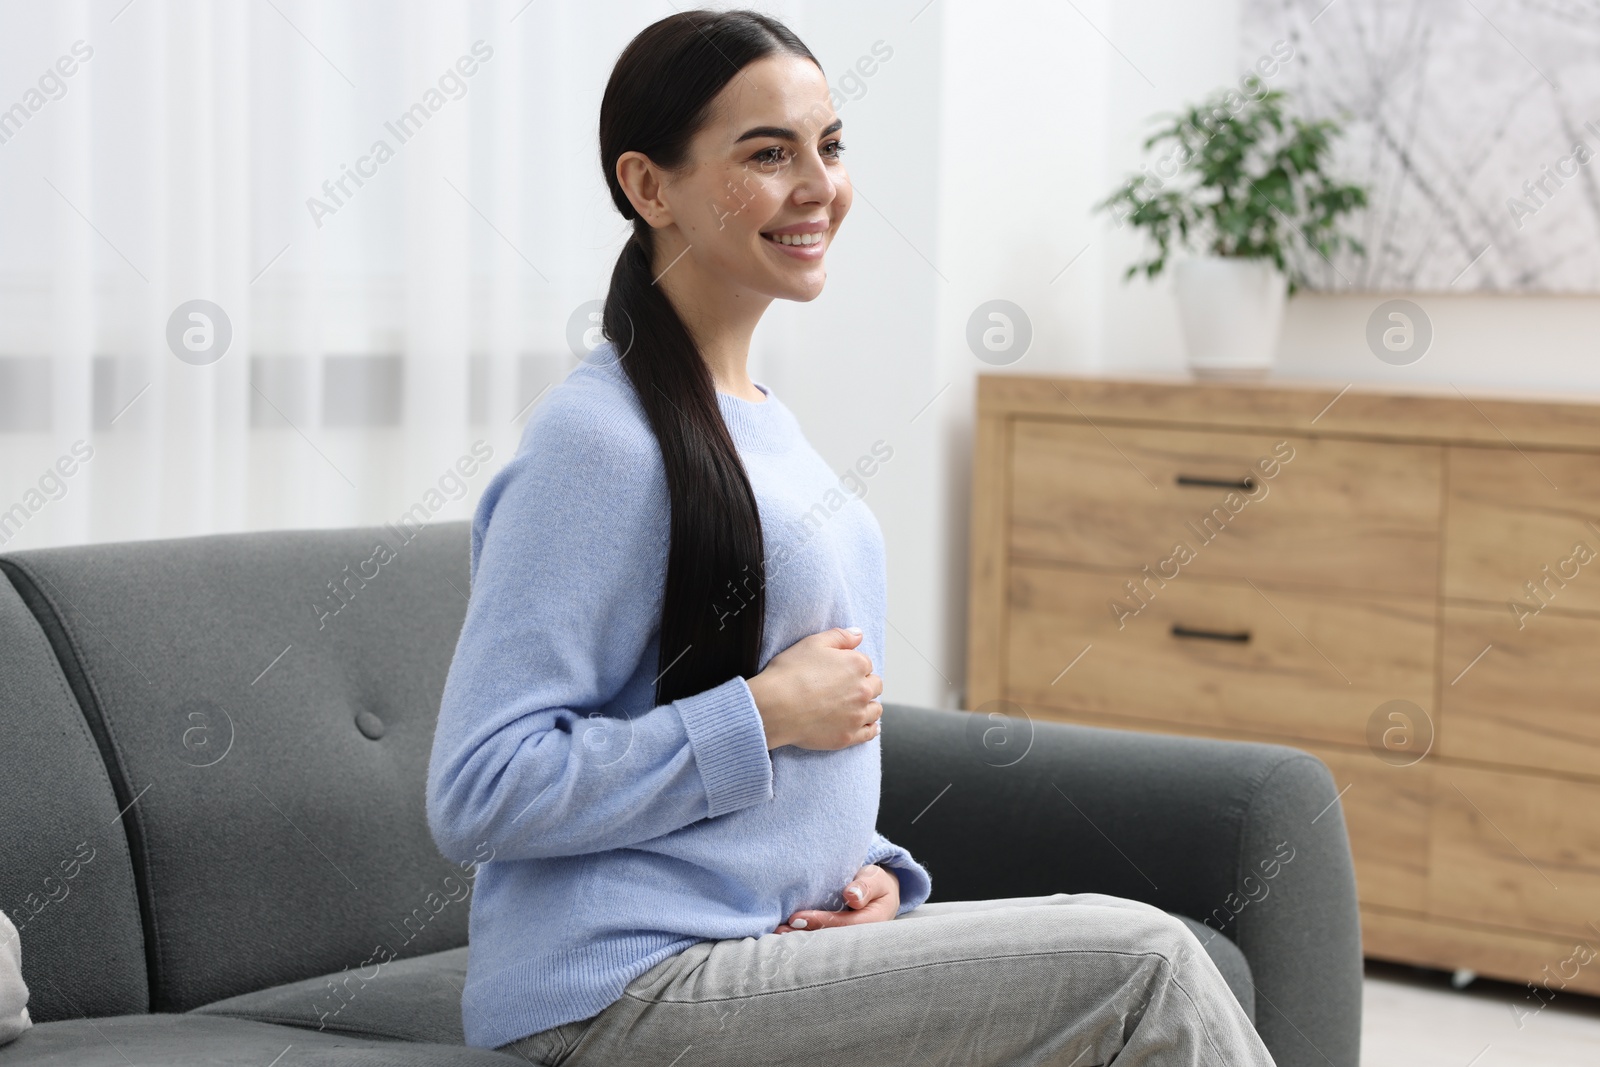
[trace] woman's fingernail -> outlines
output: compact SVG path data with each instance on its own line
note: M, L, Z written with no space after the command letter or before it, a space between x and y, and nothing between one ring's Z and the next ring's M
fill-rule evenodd
M791 926L800 929L806 929L808 926L808 921L802 918L797 918L790 923Z
M859 627L853 626L846 628L848 632L856 635L860 635L862 633L862 629Z

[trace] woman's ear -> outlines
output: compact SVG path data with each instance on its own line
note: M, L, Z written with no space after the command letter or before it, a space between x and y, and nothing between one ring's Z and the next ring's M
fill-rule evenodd
M628 151L619 156L616 165L616 176L619 184L632 205L637 215L654 229L672 224L672 210L663 197L665 174L647 156L637 151Z

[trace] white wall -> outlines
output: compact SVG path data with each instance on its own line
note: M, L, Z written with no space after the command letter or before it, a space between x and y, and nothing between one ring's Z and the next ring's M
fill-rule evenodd
M856 201L831 260L827 291L808 307L775 305L762 325L753 371L780 389L818 450L840 470L880 437L895 451L869 488L867 500L886 532L889 575L886 701L958 707L964 670L970 452L976 374L993 368L977 359L965 341L967 320L979 304L998 297L1022 306L1033 328L1031 347L1014 370L1089 368L1100 344L1102 277L1084 258L1065 269L1094 237L1095 224L1080 209L1105 183L1102 143L1105 137L1108 61L1101 40L1081 33L1082 21L1068 6L1021 1L860 4L842 0L815 0L798 12L793 26L821 58L832 80L880 39L895 50L861 96L840 108ZM1083 0L1079 8L1103 21L1109 2Z
M799 417L810 441L837 471L847 468L881 439L894 453L869 481L865 498L884 530L889 561L888 625L883 673L886 700L939 704L954 665L944 650L949 551L943 546L944 440L940 419L955 401L950 390L919 415L944 382L936 354L940 292L939 220L943 13L939 2L918 15L916 3L866 5L840 0L817 0L797 5L790 24L818 57L842 101L837 104L855 198L835 250L830 253L828 283L822 296L809 305L775 303L760 326L751 373L771 385Z
M1112 4L1106 0L1084 0L1076 6L1009 0L988 3L955 3L945 9L938 262L949 281L939 280L938 342L934 353L940 380L952 383L935 410L941 432L936 491L924 505L929 533L920 538L918 551L940 555L925 574L902 577L902 586L923 599L916 612L923 649L945 677L924 677L922 702L963 706L973 417L977 374L999 369L979 359L967 342L968 322L980 304L1000 298L1020 306L1032 326L1028 351L1005 369L1034 373L1092 368L1105 325L1096 311L1103 297L1103 281L1093 267L1097 225L1080 209L1105 185L1103 155L1112 60L1099 38L1085 32L1084 16L1105 25Z

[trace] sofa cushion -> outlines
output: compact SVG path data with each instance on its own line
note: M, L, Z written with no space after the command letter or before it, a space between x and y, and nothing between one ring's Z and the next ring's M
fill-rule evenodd
M0 575L0 756L0 905L19 932L23 980L29 989L28 1013L34 1024L81 1015L114 1015L146 1010L149 1002L143 934L133 871L119 813L126 803L115 794L95 742L44 634L9 582Z
M95 735L119 800L136 798L123 821L143 903L151 1010L173 1013L266 987L466 945L472 874L438 854L426 820L424 787L441 692L464 616L468 581L468 523L451 521L412 528L407 539L392 527L247 533L27 550L0 557L0 564L46 634ZM78 957L99 964L103 953L92 949Z
M464 987L468 950L464 947L387 963L375 962L371 967L295 982L241 995L196 1008L191 1013L235 1017L335 1033L459 1045L464 1043L462 991Z
M130 1064L158 1064L162 1067L263 1067L273 1064L298 1067L499 1067L526 1062L506 1053L464 1046L388 1041L327 1032L309 1031L240 1019L192 1014L150 1014L64 1021L35 1025L0 1053L7 1067L126 1067Z

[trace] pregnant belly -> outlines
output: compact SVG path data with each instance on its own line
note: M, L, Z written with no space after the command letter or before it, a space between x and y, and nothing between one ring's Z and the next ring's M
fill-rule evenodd
M762 934L800 908L843 908L841 892L863 863L874 835L880 789L878 741L835 752L816 752L786 747L773 751L774 796L772 800L697 823L614 855L621 860L610 880L624 894L630 877L648 877L644 871L628 871L633 864L651 863L650 875L666 875L681 892L706 894L708 911L719 919L756 921Z

